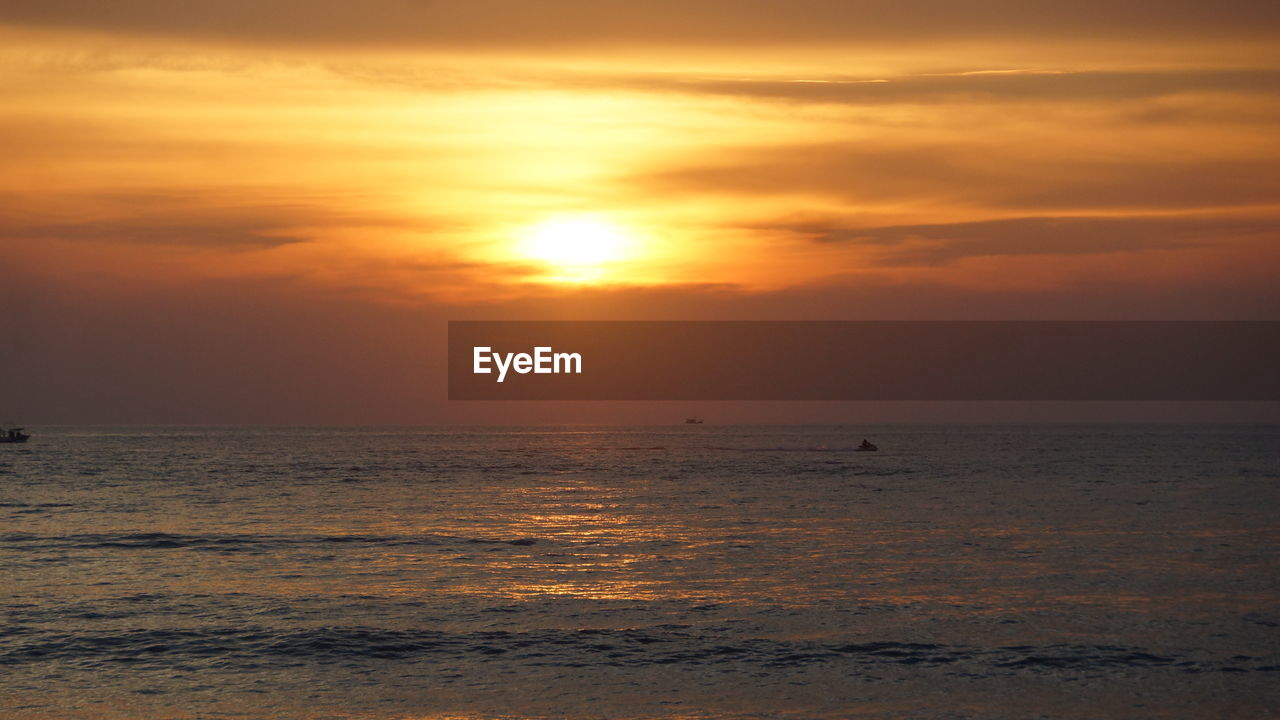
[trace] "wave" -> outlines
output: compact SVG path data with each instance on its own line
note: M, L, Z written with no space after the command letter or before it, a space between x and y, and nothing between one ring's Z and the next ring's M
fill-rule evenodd
M536 545L540 540L533 538L496 539L470 538L442 535L392 536L368 535L272 535L250 534L224 535L194 535L151 532L147 533L96 533L55 536L44 536L22 533L0 534L0 545L9 545L37 550L64 549L184 549L224 552L264 551L287 546L344 545L395 546L436 546L459 543L522 546Z
M495 658L539 666L569 667L743 664L771 668L792 668L832 663L869 669L878 666L914 666L942 668L988 676L1033 673L1087 672L1122 669L1159 669L1182 673L1280 672L1276 659L1235 655L1227 659L1156 653L1125 646L1059 644L982 647L889 641L858 643L797 642L762 638L728 638L681 631L681 626L659 626L649 629L505 631L458 633L429 630L394 630L360 627L330 627L307 629L242 628L138 630L110 633L13 633L0 646L0 665L67 661L80 666L106 664L157 665L203 661L222 667L305 661L325 663L358 663L369 660L442 661Z

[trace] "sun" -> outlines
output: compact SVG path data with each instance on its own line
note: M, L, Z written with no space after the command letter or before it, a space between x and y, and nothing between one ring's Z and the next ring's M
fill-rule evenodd
M584 282L597 280L604 275L606 267L626 258L631 250L632 240L624 230L609 222L590 217L559 217L549 219L531 227L521 234L517 252L524 257L544 264L554 273L549 279L570 282Z

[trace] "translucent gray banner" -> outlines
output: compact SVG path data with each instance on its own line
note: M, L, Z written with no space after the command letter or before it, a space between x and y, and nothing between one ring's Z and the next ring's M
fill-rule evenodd
M994 400L1160 401L1165 400L1280 401L1280 322L1230 321L1194 322L1001 322L776 322L754 321L678 322L458 321L449 323L449 398L455 400Z

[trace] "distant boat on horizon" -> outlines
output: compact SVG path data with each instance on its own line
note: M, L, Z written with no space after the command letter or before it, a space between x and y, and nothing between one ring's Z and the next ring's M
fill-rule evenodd
M19 427L15 427L7 430L0 428L0 443L25 443L30 437L30 435L22 432L23 428Z
M685 419L685 424L702 424L705 422L701 418L694 416L696 417L690 417Z

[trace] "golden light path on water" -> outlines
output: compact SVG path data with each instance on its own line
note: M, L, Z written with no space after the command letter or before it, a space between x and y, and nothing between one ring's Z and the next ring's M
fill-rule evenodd
M1045 581L1078 543L1122 547L1153 541L1148 533L1120 529L1063 529L1047 534L1031 527L913 528L818 515L802 526L775 528L761 521L728 528L703 525L686 513L667 513L656 507L637 512L634 494L615 484L583 482L510 487L495 495L478 523L454 524L437 517L435 524L415 529L413 518L371 518L362 536L404 538L404 548L370 553L363 562L371 581L362 591L386 597L506 598L520 603L550 598L590 601L675 601L729 604L744 596L765 597L780 607L805 607L841 601L889 607L944 603L954 607L956 616L1001 614L1070 604L1122 610L1150 606L1191 608L1227 602L1247 607L1265 595L1234 593L1210 586L1159 597L1117 592L1066 597ZM340 583L314 579L305 567L287 568L281 570L291 580L267 582L282 594L341 593L348 589ZM1009 556L991 557L978 549L990 542L1010 547ZM1101 581L1122 570L1101 564L1092 570ZM1248 533L1214 530L1211 538L1244 537ZM830 576L813 568L842 567L850 574ZM413 542L424 533L440 538L423 548ZM1182 561L1187 570L1204 571L1195 557ZM849 581L857 582L857 597L849 596ZM324 525L300 531L322 534ZM984 580L994 575L1003 578L997 585Z

